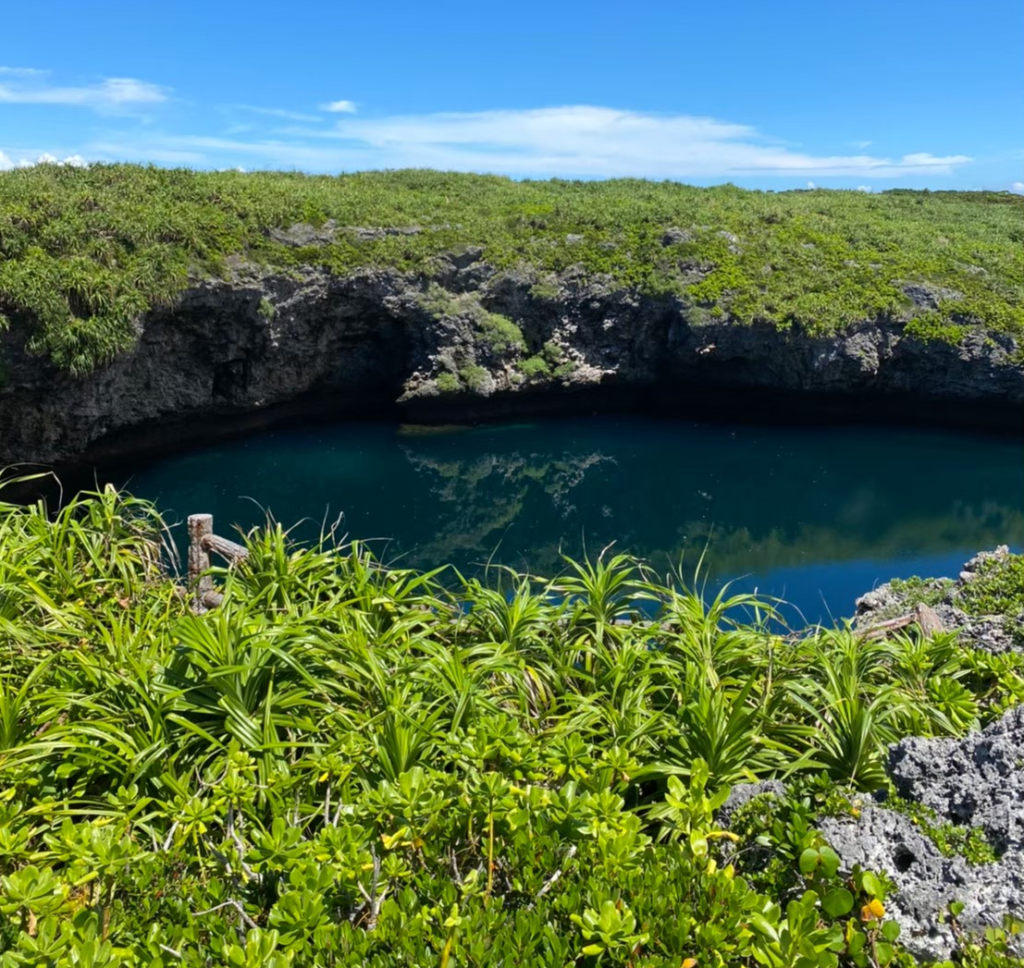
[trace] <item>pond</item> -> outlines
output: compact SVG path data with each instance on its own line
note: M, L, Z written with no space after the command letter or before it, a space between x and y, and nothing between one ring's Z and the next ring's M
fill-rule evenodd
M172 522L199 511L213 513L216 531L226 537L263 522L267 512L308 540L341 515L340 533L370 541L381 560L408 568L451 564L466 574L480 572L490 561L548 576L560 570L560 554L596 556L607 545L643 557L663 575L674 567L691 580L703 550L709 589L733 579L737 588L782 597L809 622L851 615L855 597L894 576L953 575L972 553L1003 543L1024 546L1024 452L1018 440L870 427L774 427L694 423L690 421L601 416L453 428L423 428L351 422L266 432L155 461L108 478L157 503Z

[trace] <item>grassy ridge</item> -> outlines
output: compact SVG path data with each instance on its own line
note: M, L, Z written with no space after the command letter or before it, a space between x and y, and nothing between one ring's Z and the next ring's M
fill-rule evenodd
M900 317L920 336L958 341L971 325L1020 334L1024 326L1024 198L992 193L806 191L779 194L631 180L600 182L516 182L500 177L413 170L328 177L281 173L199 172L117 165L81 169L44 165L0 174L0 325L14 321L29 348L73 372L84 373L132 345L139 313L173 299L193 273L221 273L230 254L284 269L301 264L322 265L338 273L369 265L427 272L433 255L479 245L488 261L503 270L527 266L541 273L536 288L541 297L552 288L543 275L578 266L647 292L677 292L696 313L828 333L864 318ZM289 246L271 238L267 230L300 223L337 228L329 245ZM420 233L362 237L347 227L419 227ZM915 307L903 289L924 282L932 296Z
M278 526L252 532L247 563L220 576L226 601L216 612L195 616L160 565L161 522L151 506L109 491L77 498L58 514L0 503L0 960L6 966L397 966L722 965L816 968L910 965L885 905L890 886L872 871L844 871L812 824L819 815L857 812L859 795L888 786L882 765L887 744L904 735L957 736L1024 699L1024 656L995 657L958 647L950 636L860 642L844 628L782 638L764 624L772 605L749 597L705 601L625 557L573 564L549 581L503 572L446 591L432 574L381 569L359 545L294 547ZM786 777L789 796L758 801L722 831L714 816L732 783ZM991 859L977 832L934 827L943 849ZM1010 965L996 931L982 950L961 939L962 965Z

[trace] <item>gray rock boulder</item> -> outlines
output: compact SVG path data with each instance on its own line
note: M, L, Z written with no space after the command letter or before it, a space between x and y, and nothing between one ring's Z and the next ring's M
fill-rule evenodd
M902 927L901 939L916 957L931 960L948 958L954 942L949 927L939 924L939 917L953 900L965 903L960 923L972 932L1001 925L1006 915L1024 915L1024 707L1016 707L981 732L959 739L907 738L890 748L888 769L900 797L933 809L940 819L964 826L981 827L1001 858L994 864L971 865L963 857L945 857L907 816L875 806L864 807L859 818L825 819L819 827L849 869L854 865L886 873L899 888L887 903Z
M317 245L325 245L334 241L338 224L333 220L327 220L324 224L318 227L307 223L296 223L286 228L274 228L269 230L268 234L271 239L282 244L294 247L303 247Z
M857 864L863 868L885 873L899 888L886 901L888 912L901 926L901 943L917 958L929 961L947 959L955 946L951 928L939 920L952 901L962 901L965 907L958 921L971 932L1002 924L1005 915L1024 912L1024 867L1020 854L1008 854L997 864L970 865L963 857L944 857L932 841L922 834L910 818L890 810L864 806L858 819L826 818L820 825L820 831L842 859L847 871Z
M771 794L781 799L785 797L787 791L784 783L777 780L766 780L753 783L739 784L733 786L727 799L717 813L717 819L719 823L728 828L737 812L758 796L765 794Z
M981 827L998 852L1020 852L1024 847L1024 707L1017 707L979 733L972 734L961 740L907 738L890 749L889 771L901 797L929 806L940 816L960 825Z
M665 231L661 239L661 244L666 247L672 245L693 241L694 234L691 230L675 227L671 227Z

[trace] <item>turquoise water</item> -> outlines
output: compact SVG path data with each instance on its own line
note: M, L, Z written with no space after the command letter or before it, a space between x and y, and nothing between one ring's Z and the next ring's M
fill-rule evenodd
M472 574L493 560L544 575L559 570L559 553L596 555L607 543L648 559L662 574L682 559L683 572L689 576L705 546L711 583L735 578L739 587L784 597L810 621L851 614L856 596L894 576L953 574L975 551L1002 543L1024 547L1024 450L1019 441L878 428L775 428L711 425L645 418L592 417L503 424L428 433L381 423L348 423L269 432L170 457L113 478L137 494L155 500L173 521L201 511L214 514L216 532L228 536L262 522L266 511L287 525L306 518L294 534L308 539L340 514L342 533L369 540L384 561L423 568L447 563Z

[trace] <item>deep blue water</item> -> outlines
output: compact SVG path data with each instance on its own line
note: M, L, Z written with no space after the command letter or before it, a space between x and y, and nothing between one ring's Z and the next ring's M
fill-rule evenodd
M973 552L1002 543L1024 547L1024 450L1019 441L884 428L833 428L725 426L646 418L594 417L493 425L428 433L381 423L347 423L270 432L163 459L115 479L139 495L154 499L173 521L195 512L214 513L216 532L228 536L262 522L266 511L287 525L305 519L294 535L315 538L323 522L342 514L342 532L369 540L384 561L423 568L447 563L472 574L490 560L548 576L560 568L559 553L595 555L607 544L646 558L663 574L674 564L690 576L705 546L711 584L733 578L738 588L784 597L811 622L851 614L856 596L893 576L954 575Z

